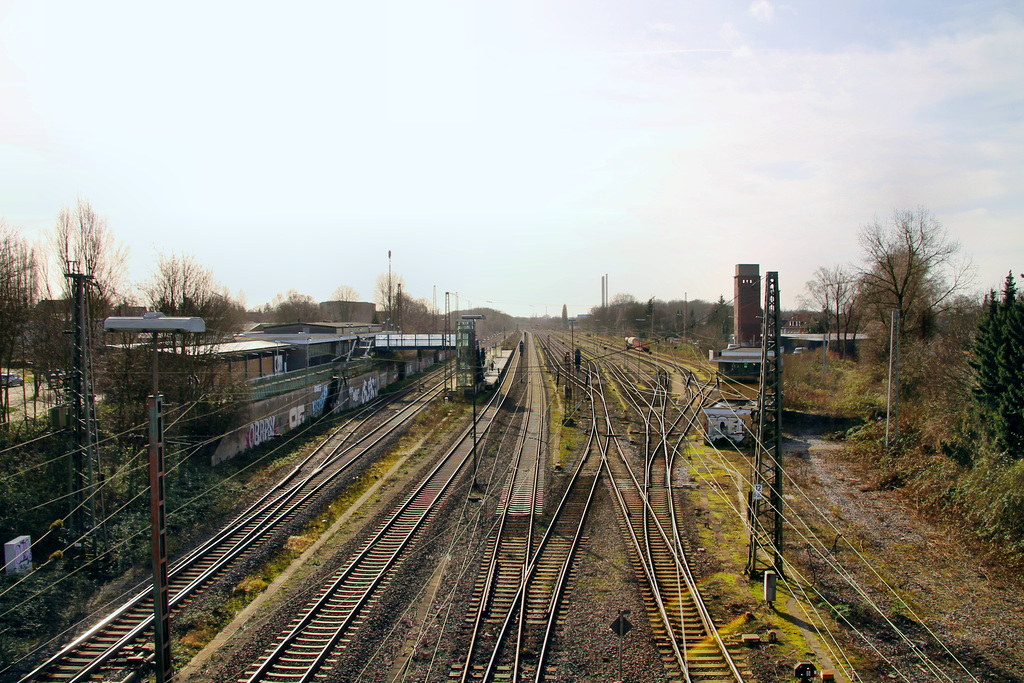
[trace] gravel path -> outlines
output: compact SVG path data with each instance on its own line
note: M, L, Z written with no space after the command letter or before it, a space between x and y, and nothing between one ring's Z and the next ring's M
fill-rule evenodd
M923 520L904 490L878 490L873 469L846 456L842 445L805 434L787 443L789 473L835 528L831 527L793 487L790 502L827 546L837 549L825 557L808 551L808 544L794 532L788 535L787 552L815 580L824 597L842 611L855 629L847 628L841 640L858 655L857 672L862 681L1024 681L1024 654L1017 645L1024 637L1024 586L1019 576L1009 576L998 567L985 567L953 530Z

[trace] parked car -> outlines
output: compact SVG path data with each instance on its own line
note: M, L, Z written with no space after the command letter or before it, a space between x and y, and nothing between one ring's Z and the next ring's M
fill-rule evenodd
M7 387L16 387L24 384L22 377L15 373L4 373L0 375L0 386Z

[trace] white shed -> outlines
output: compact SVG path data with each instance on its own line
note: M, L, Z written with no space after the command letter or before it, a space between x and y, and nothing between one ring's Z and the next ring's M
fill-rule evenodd
M752 415L754 408L754 403L746 400L733 400L725 399L703 409L706 419L706 439L711 442L723 439L727 439L735 443L741 443L749 436L753 427Z

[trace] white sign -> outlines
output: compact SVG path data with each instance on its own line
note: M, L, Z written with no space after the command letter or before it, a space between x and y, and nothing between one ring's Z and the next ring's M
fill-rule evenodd
M31 538L27 535L22 535L4 544L5 568L6 573L10 574L28 571L31 569L32 556L31 555Z
M753 492L753 501L759 501L763 500L763 484L755 484Z

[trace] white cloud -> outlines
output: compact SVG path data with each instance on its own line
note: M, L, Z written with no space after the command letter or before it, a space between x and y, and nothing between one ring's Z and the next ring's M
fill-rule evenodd
M735 45L742 42L744 38L742 34L732 22L726 22L722 24L719 34L720 38L728 45Z
M769 22L774 19L775 9L769 0L754 0L749 7L749 14L760 21Z

